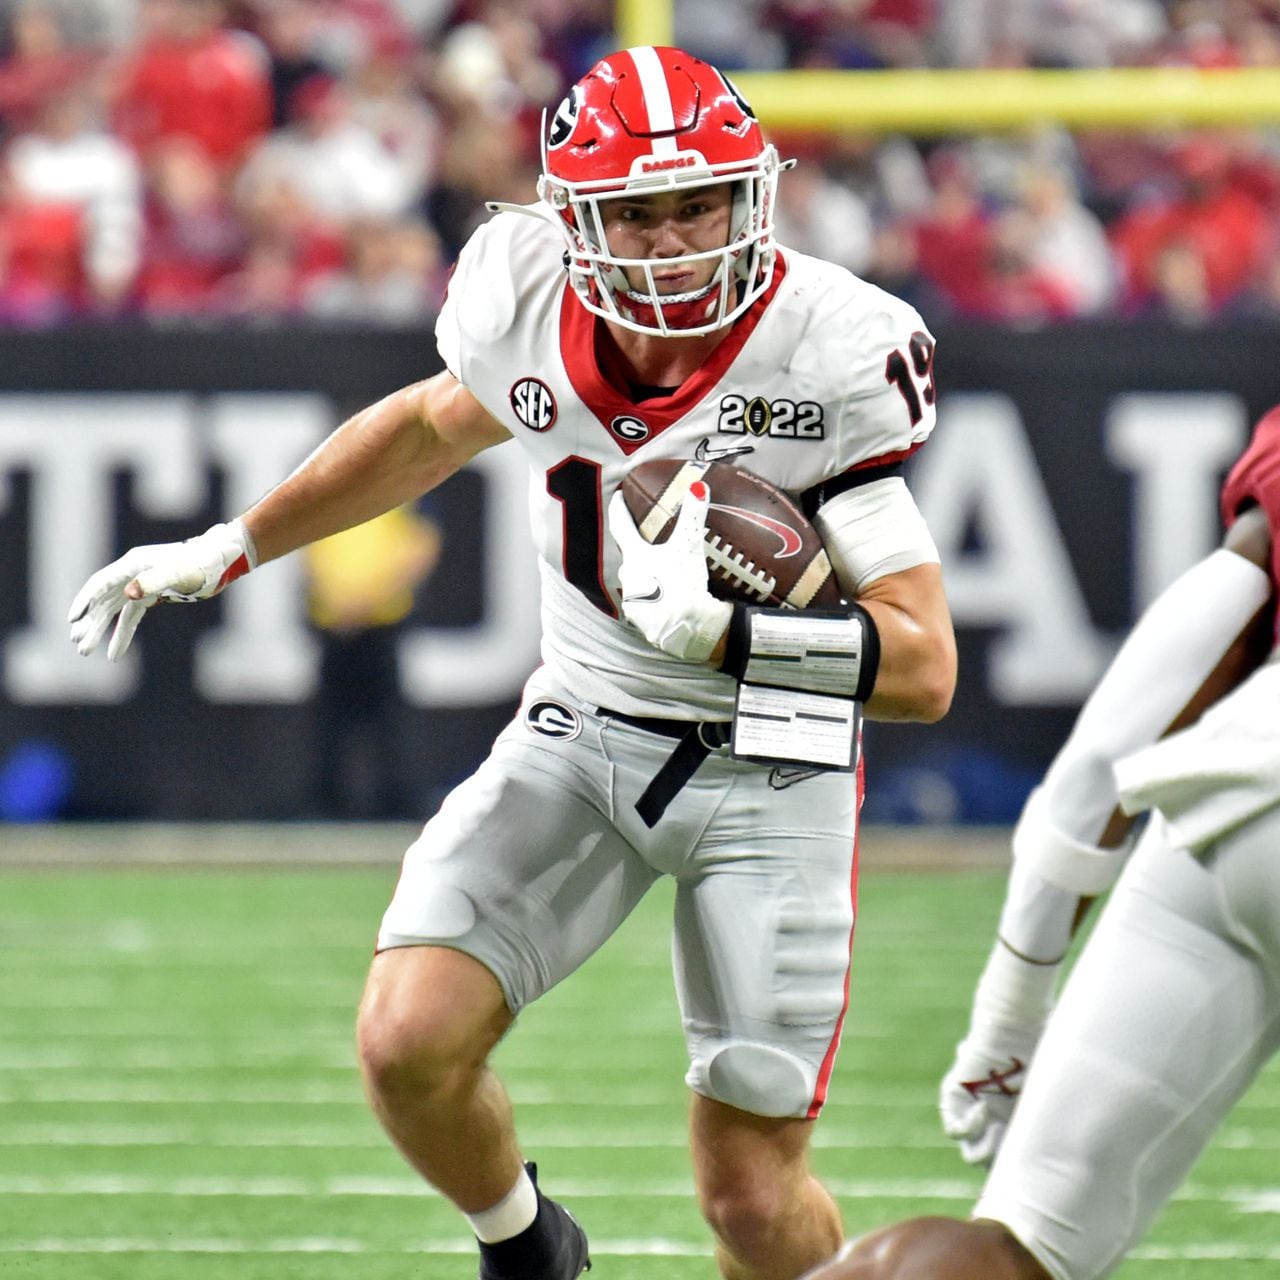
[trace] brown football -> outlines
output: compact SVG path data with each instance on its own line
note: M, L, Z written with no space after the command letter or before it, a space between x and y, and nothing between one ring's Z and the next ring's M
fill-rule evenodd
M839 606L842 594L818 531L789 496L764 478L725 462L700 462L682 459L654 459L638 464L625 476L621 488L627 506L642 535L650 542L662 542L670 533L690 484L701 478L710 489L705 546L711 592L719 598L757 605L798 609Z

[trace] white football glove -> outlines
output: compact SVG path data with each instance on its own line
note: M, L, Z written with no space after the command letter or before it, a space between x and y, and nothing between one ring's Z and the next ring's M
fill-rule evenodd
M709 574L703 546L710 492L704 481L696 481L683 499L674 528L664 543L648 543L639 531L620 491L613 494L608 513L610 531L624 554L619 573L624 615L652 644L678 659L706 662L728 626L733 611L730 603L713 598L708 590Z
M131 549L115 561L92 575L81 589L69 609L70 638L82 655L88 655L98 646L113 620L119 616L106 653L110 662L123 657L146 610L161 600L189 602L208 598L257 565L257 555L252 539L241 519L212 526L207 532L181 542L149 545ZM126 588L135 582L139 595L136 600L126 594Z
M1011 1026L996 1024L982 1024L971 1027L967 1036L958 1044L953 1062L940 1087L939 1106L944 1134L958 1143L964 1162L975 1165L990 1165L1003 1139L1044 1026Z

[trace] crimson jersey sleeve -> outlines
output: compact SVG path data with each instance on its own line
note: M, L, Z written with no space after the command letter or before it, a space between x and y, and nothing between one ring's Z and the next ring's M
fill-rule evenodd
M1280 406L1276 406L1258 421L1248 446L1229 472L1221 493L1221 511L1224 524L1229 529L1241 512L1255 505L1261 507L1267 517L1272 543L1271 577L1273 584L1280 584Z

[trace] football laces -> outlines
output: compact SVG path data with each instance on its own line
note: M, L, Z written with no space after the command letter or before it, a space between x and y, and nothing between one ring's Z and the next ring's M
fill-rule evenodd
M707 561L712 572L718 572L727 581L735 582L764 601L773 594L777 583L776 577L762 570L729 543L716 534L709 534L704 542Z

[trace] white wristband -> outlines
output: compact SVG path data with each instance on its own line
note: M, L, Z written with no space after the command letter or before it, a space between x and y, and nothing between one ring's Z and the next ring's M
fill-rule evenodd
M1051 884L1085 897L1096 897L1110 888L1118 877L1132 850L1132 840L1127 840L1113 848L1104 848L1078 839L1054 825L1048 814L1046 789L1044 785L1032 790L1013 833L1012 845L1015 859L1024 863Z
M258 552L254 539L242 517L237 517L229 523L227 527L232 536L238 541L246 557L250 570L257 568L259 564Z
M745 683L867 700L873 688L879 660L879 636L872 616L856 603L841 611L764 608L735 605L730 624L722 670Z

